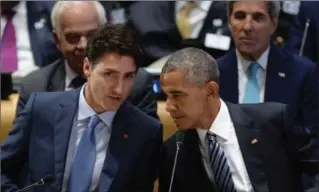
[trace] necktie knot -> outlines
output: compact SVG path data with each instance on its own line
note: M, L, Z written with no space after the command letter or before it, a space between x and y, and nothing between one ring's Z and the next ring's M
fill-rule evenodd
M186 12L188 14L189 14L191 10L197 7L197 6L196 2L191 1L187 1L189 2L186 2L184 6L183 5L182 10Z
M12 20L13 16L15 15L15 11L11 10L4 10L1 12L1 16L2 15L8 20Z
M211 142L212 141L216 141L217 135L215 133L208 131L206 135L206 136L209 142L210 141Z
M97 124L101 121L98 115L97 114L92 116L91 115L88 126L89 128L93 128L97 126Z
M251 63L251 65L249 67L250 76L256 76L259 68L260 68L260 65L256 62L255 62Z
M72 80L71 84L74 88L78 88L82 86L86 81L86 79L82 76L80 75L78 76Z

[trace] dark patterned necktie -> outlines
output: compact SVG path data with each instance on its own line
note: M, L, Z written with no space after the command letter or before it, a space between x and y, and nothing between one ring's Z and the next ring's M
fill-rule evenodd
M215 182L219 191L220 192L236 192L232 178L229 166L225 155L223 150L220 146L216 139L216 134L215 134L211 132L207 132L206 136L209 142L209 147L210 151L209 156L211 166L213 171Z

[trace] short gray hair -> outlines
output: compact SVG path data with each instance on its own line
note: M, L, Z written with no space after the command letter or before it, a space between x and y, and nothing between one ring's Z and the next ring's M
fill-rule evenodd
M269 15L272 19L276 17L278 18L280 13L281 7L280 1L265 1L268 5L268 11ZM229 1L227 7L228 16L229 20L232 13L234 4L239 1Z
M181 70L186 73L186 77L189 82L201 85L211 81L218 83L220 73L215 59L211 55L206 52L202 50L197 48L190 47L179 50L170 56L165 64L162 69L162 73Z
M73 3L88 3L88 2L92 3L96 10L99 18L99 23L100 25L104 25L107 21L105 9L99 1L57 1L54 6L51 13L51 21L53 29L57 31L59 34L60 30L60 21L63 10L68 4Z

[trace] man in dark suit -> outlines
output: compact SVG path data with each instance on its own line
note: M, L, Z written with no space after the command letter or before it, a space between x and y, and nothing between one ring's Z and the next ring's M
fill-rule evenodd
M52 12L52 21L54 29L53 33L58 47L64 55L64 59L60 59L46 67L34 72L23 79L20 88L20 97L16 112L20 112L24 107L29 97L33 92L52 91L60 91L74 89L84 84L85 80L82 76L82 65L85 54L84 50L86 49L87 36L99 26L105 24L106 21L105 12L100 3L95 1L78 3L63 1L56 2L56 4ZM156 96L153 90L152 81L152 77L147 71L141 68L138 71L132 93L129 98L132 104L136 106L146 113L154 117L157 117L157 109Z
M219 1L175 1L167 2L153 1L146 2L140 1L132 4L128 11L128 21L127 25L137 31L137 33L141 40L142 46L146 53L143 64L148 65L152 62L170 54L184 47L192 46L206 50L215 57L225 54L232 45L230 35L227 24L226 3Z
M133 85L136 72L138 67L136 61L140 56L140 49L129 29L122 25L109 25L102 26L89 40L87 50L87 56L84 61L83 72L87 79L87 83L79 89L69 91L40 93L32 94L24 110L17 117L14 128L1 148L1 191L14 191L24 186L32 184L46 175L53 174L55 179L50 185L36 186L33 191L67 191L71 192L88 191L152 191L157 171L157 163L162 142L162 127L159 121L145 114L125 100L129 95Z
M301 49L303 36L305 31L306 25L309 25L308 30L306 36L305 43L301 54L306 57L319 64L319 26L319 11L318 13L319 5L319 1L302 1L301 4L299 13L296 18L292 26L290 34L290 38L286 46L287 49L299 55Z
M167 97L167 109L180 132L169 138L163 145L159 173L159 192L167 192L172 185L171 191L177 192L181 191L186 192L208 191L213 192L233 192L238 191L253 192L302 192L303 188L301 180L301 173L307 173L312 176L318 174L318 143L314 143L310 134L300 126L295 126L286 105L278 103L252 104L231 104L220 99L218 82L219 72L216 62L207 52L194 48L187 48L173 54L162 69L161 78L161 86Z
M304 124L313 134L318 134L318 76L316 72L315 64L309 60L302 58L276 46L270 43L270 38L277 25L279 9L278 2L269 1L267 2L231 2L229 5L229 23L236 46L236 48L217 60L220 71L220 90L221 98L232 103L249 103L272 102L278 102L291 105L291 109L296 115L300 123Z

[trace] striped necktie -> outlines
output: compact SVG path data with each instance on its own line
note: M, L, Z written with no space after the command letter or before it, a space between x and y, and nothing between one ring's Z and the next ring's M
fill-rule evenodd
M232 178L229 166L225 155L223 150L219 144L216 139L216 134L213 133L208 131L206 135L207 138L209 142L209 147L210 151L209 156L210 162L213 172L215 182L217 186L219 192L236 192Z

